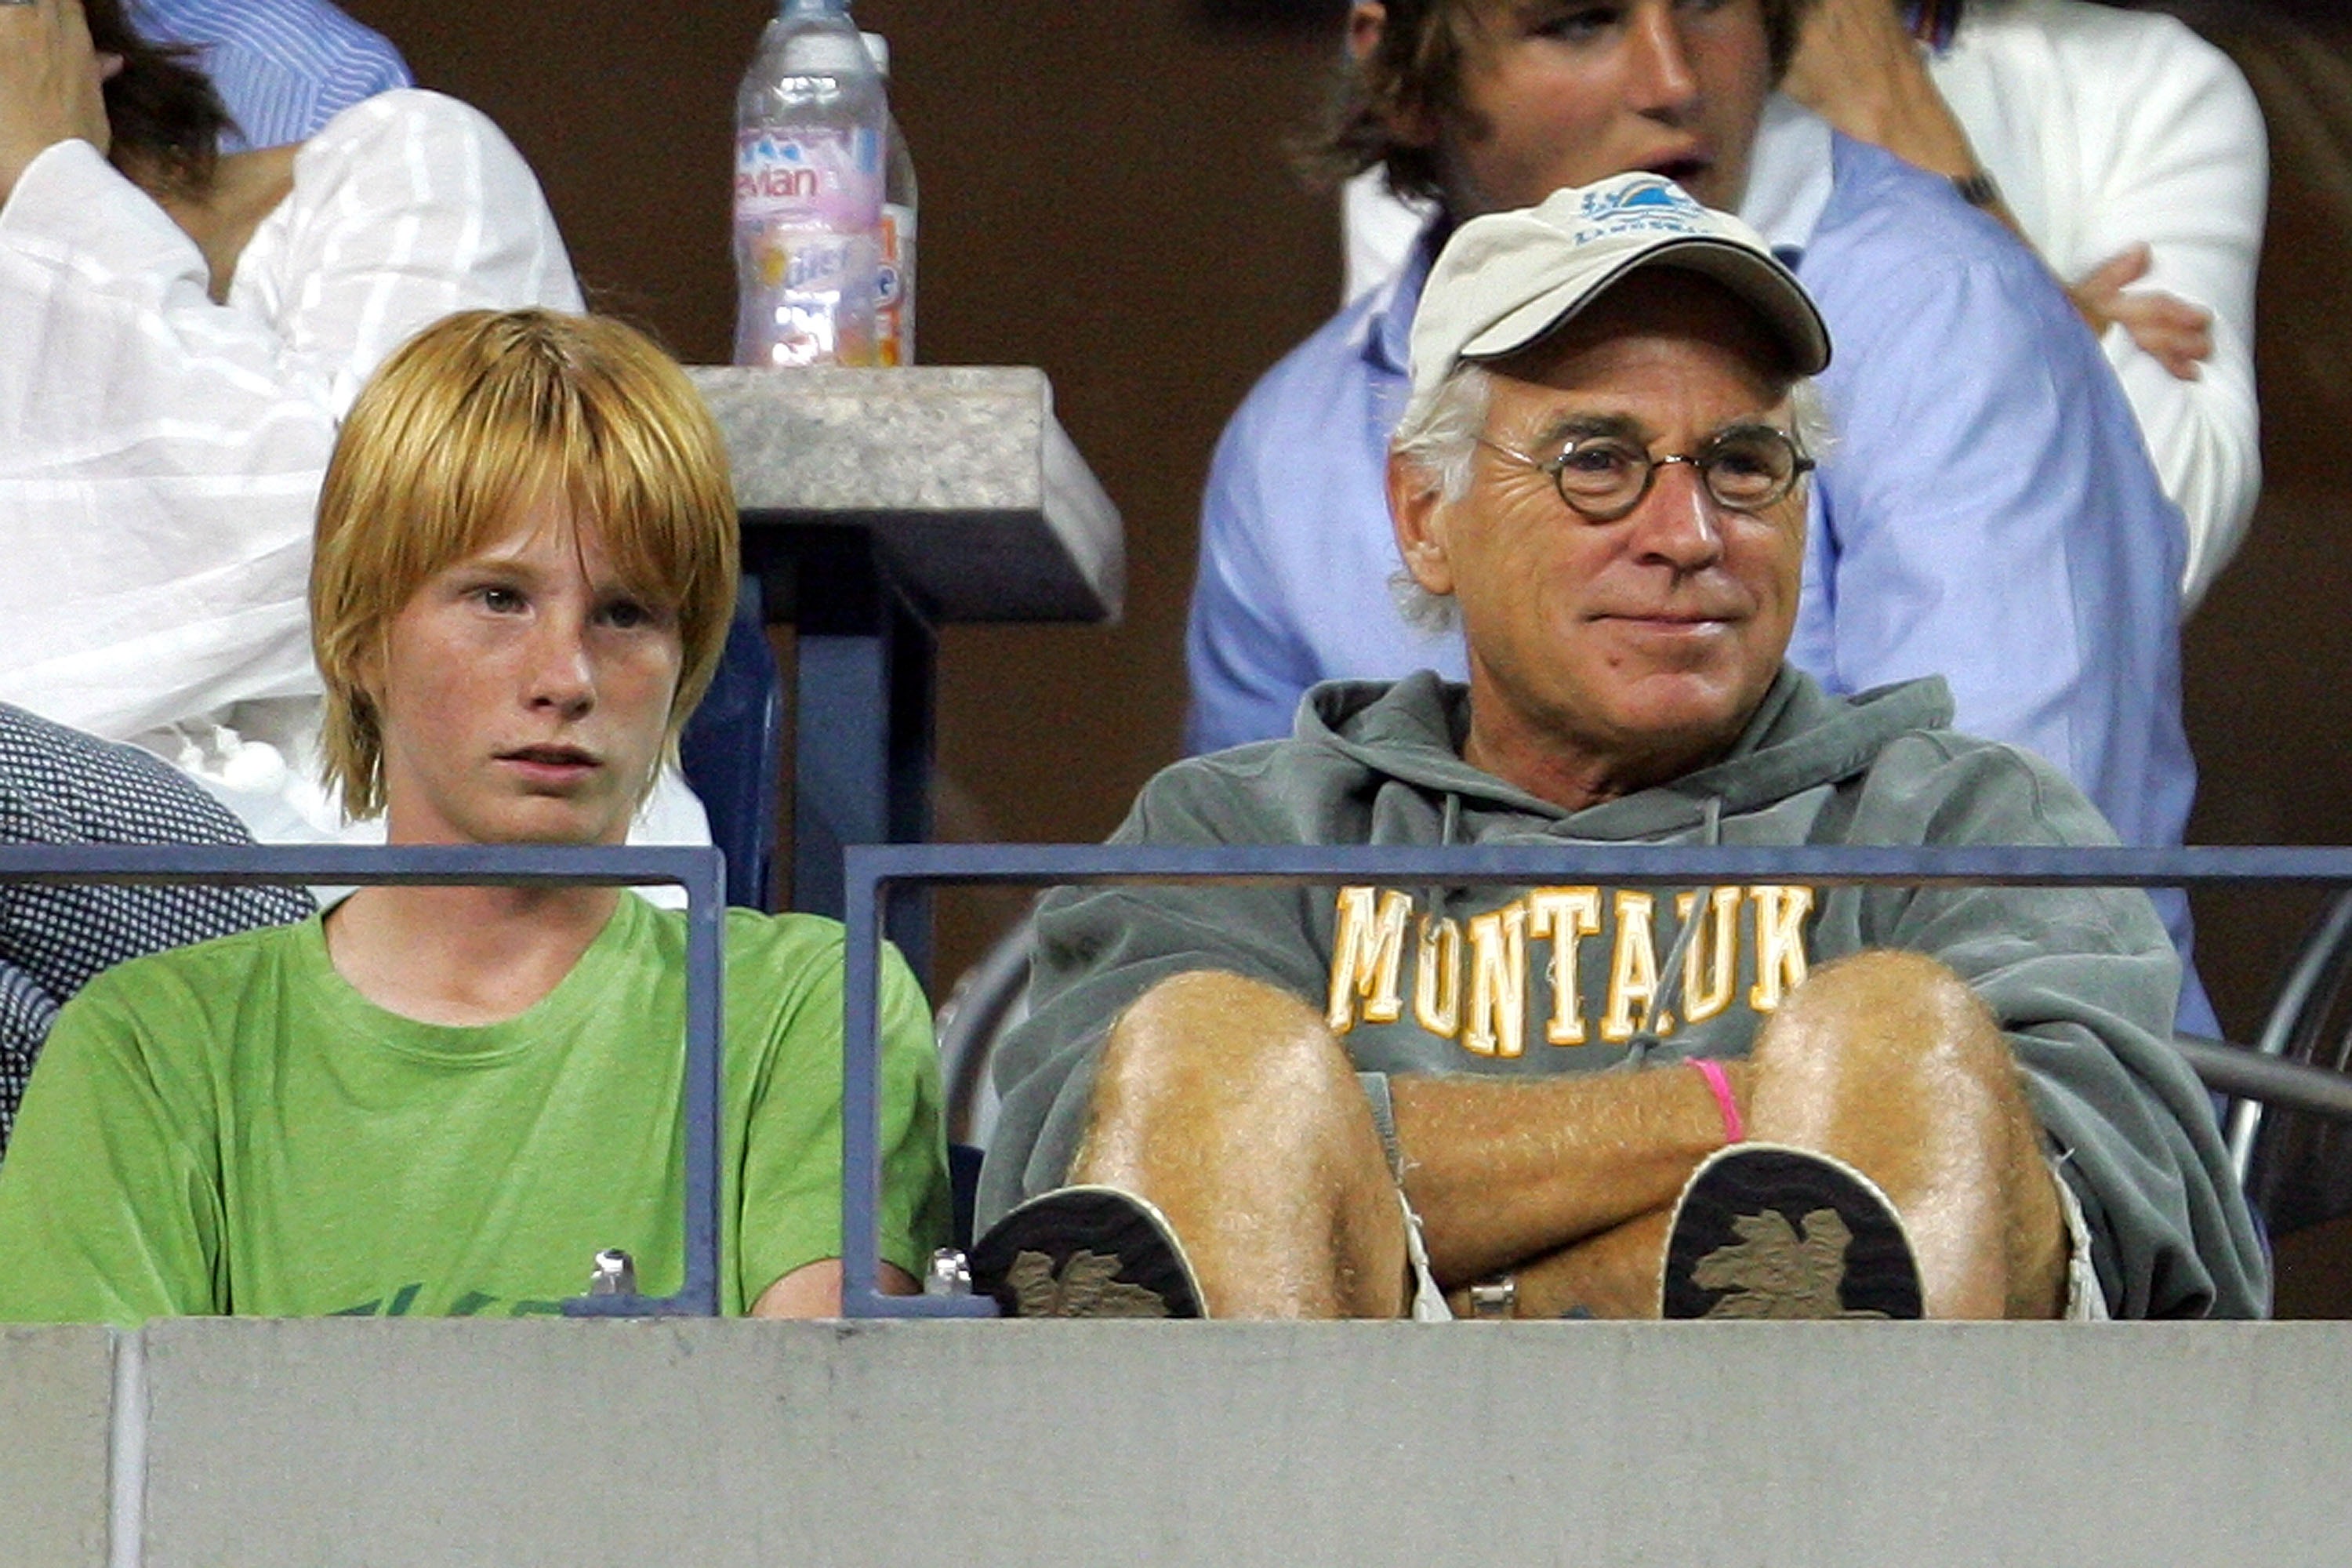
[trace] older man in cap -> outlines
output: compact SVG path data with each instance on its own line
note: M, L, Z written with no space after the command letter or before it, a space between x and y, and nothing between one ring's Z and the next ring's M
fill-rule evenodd
M2147 900L2126 890L1769 887L1110 889L1058 894L1041 918L1033 1018L999 1056L1003 1110L983 1182L976 1279L1023 1314L2047 1317L2253 1315L2266 1303L2265 1265L2200 1089L2168 1043L2180 970ZM1654 175L1633 174L1464 225L1435 265L1412 332L1412 397L1392 446L1388 489L1410 602L1459 618L1469 682L1328 683L1312 692L1292 737L1180 763L1149 784L1118 838L1160 844L2104 844L2109 828L2053 767L2023 751L1957 733L1937 679L1837 699L1785 662L1805 551L1805 488L1818 440L1809 378L1828 362L1828 337L1806 292L1750 231Z
M2179 845L2194 795L2195 769L2181 720L2179 629L2185 528L2162 490L2116 376L2046 267L1945 179L1832 129L1769 91L1789 62L1810 0L1357 0L1349 9L1352 51L1321 151L1349 172L1377 163L1391 185L1439 202L1402 274L1335 315L1262 378L1227 426L1208 475L1188 640L1192 751L1286 734L1304 689L1323 679L1397 678L1423 667L1466 679L1460 648L1420 635L1388 603L1384 455L1410 387L1410 336L1429 265L1455 224L1624 172L1664 174L1707 205L1740 210L1797 272L1838 337L1841 353L1819 384L1840 439L1811 479L1804 588L1789 658L1839 695L1929 674L1946 677L1963 728L2036 751L2082 789L2129 844ZM2192 972L2178 1018L2190 1033L2221 1032ZM2185 960L2192 933L2185 895L2156 895Z

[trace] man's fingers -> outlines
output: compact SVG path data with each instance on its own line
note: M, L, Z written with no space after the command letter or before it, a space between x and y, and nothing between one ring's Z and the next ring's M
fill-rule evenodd
M2210 357L2212 350L2210 334L2183 331L2158 325L2120 322L2138 348L2158 360L2171 374L2179 379L2198 379L2200 363Z
M1880 90L1895 76L1917 73L1918 47L1887 0L1820 0L1805 17L1795 56L1780 85L1783 92L1847 132L1890 146L1900 154L1911 151L1887 142L1884 128L1871 128L1865 106L1884 96Z
M105 151L111 141L101 93L107 67L93 48L81 0L37 0L32 5L0 5L0 200L6 196L33 158L60 141L80 138Z
M2078 296L2095 299L2114 294L2145 276L2152 264L2151 249L2144 241L2133 245L2093 268L2077 280L2071 290Z
M2158 360L2176 379L2193 380L2200 378L2202 363L2213 355L2212 312L2159 289L2126 290L2127 285L2147 275L2152 266L2149 247L2140 242L2087 271L2067 291L2096 334L2115 324L2123 327L2137 347Z
M2139 320L2154 325L2187 331L2208 332L2213 321L2210 310L2162 290L2145 289L2121 295L2112 309L2117 319Z
M2125 328L2138 347L2157 359L2178 379L2198 379L2200 363L2212 357L2212 313L2171 295L2152 289L2120 296L2107 308L2111 319Z

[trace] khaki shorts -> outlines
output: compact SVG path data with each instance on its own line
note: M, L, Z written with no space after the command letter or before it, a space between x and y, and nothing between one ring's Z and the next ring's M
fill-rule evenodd
M2107 1321L2111 1316L2093 1265L2091 1238L2080 1201L2059 1173L2056 1161L2052 1162L2052 1175L2057 1186L2070 1245L2067 1272L2067 1296L2063 1319L2069 1321Z

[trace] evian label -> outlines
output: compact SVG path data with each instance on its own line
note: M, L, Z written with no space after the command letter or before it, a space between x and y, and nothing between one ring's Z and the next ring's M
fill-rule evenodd
M869 231L877 223L882 179L881 142L868 131L801 129L787 133L772 128L743 131L738 136L734 205L737 223L832 229L840 232Z
M868 131L763 128L739 133L734 209L735 245L740 285L736 363L782 367L824 364L871 364L876 361L875 301L882 172L880 139Z

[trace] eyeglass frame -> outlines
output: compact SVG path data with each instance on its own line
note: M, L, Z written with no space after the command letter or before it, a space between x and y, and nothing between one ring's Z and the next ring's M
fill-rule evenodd
M1480 435L1473 442L1548 474L1563 504L1583 521L1601 525L1623 520L1648 499L1661 468L1678 463L1693 466L1702 492L1721 510L1753 515L1787 499L1819 465L1794 436L1769 424L1742 424L1713 433L1696 453L1682 452L1655 455L1624 437L1599 434L1576 437L1554 457L1540 459ZM1771 495L1748 503L1731 502L1718 494L1708 479L1706 464L1717 444L1733 436L1769 436L1787 447L1792 462L1785 485ZM1617 441L1639 452L1646 464L1640 485L1622 507L1597 513L1568 493L1563 478L1566 465L1580 445L1594 441Z

